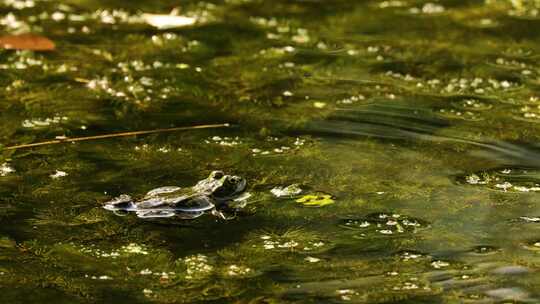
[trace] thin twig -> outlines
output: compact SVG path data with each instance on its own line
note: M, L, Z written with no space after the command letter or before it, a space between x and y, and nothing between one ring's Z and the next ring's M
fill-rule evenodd
M185 127L180 127L159 129L140 131L136 131L117 133L107 134L92 136L72 138L66 138L58 139L42 142L4 147L5 150L11 150L25 148L56 144L76 142L110 138L132 136L149 134L156 133L179 131L186 130L202 129L219 128L227 127L231 126L227 123L223 124L219 124L201 125Z

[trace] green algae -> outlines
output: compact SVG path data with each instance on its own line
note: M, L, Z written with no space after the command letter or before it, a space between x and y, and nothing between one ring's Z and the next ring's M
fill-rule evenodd
M140 21L140 13L168 13L177 2L69 1L60 4L37 1L6 1L0 5L4 34L30 31L46 35L58 44L56 52L0 51L0 137L2 146L44 141L60 136L72 137L213 123L229 123L233 127L101 140L21 150L0 150L0 288L5 302L112 303L222 303L447 303L513 300L535 302L538 297L538 224L531 220L539 216L536 200L540 49L533 29L539 26L538 1L332 1L183 1L179 13L202 18L199 25L160 31ZM101 208L103 202L119 194L140 195L164 185L191 186L215 169L247 178L253 199L228 222L208 215L191 221L171 220L143 221L131 216L119 217ZM293 201L275 198L269 190L297 183L307 187L310 193L328 193L321 208L306 208ZM527 267L522 274L500 274L503 266ZM372 217L383 213L401 216L395 222ZM487 254L478 254L478 248L498 248ZM353 229L343 229L344 220L352 220Z

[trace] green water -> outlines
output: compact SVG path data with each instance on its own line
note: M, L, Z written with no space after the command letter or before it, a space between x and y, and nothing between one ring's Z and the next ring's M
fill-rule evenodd
M0 303L536 303L540 302L540 65L540 4L539 0L486 1L340 1L231 0L223 1L123 1L73 0L63 1L3 0L0 9L1 34L34 33L45 35L57 44L53 52L0 51L0 142L4 147L50 140L58 136L76 137L173 127L230 123L228 127L106 139L3 151L0 161ZM244 177L249 183L250 202L228 221L208 214L194 220L165 219L145 220L132 215L120 217L102 208L103 203L122 193L139 197L153 188L169 185L191 187L215 169ZM307 194L322 192L332 195L334 203L319 208L272 196L270 189L300 183ZM167 14L176 7L178 14L197 18L196 25L160 30L144 22L142 13Z

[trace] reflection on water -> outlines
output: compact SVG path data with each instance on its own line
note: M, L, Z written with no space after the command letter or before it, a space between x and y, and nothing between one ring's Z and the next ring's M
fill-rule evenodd
M540 189L540 94L540 47L535 29L540 27L540 3L535 0L506 1L266 1L244 0L210 1L71 1L61 2L11 0L0 3L0 25L4 36L32 32L53 39L57 46L55 52L0 51L0 144L7 146L62 138L205 124L231 124L227 127L43 146L30 149L3 150L0 165L0 289L4 303L124 303L225 303L536 303L540 301L540 209L537 202ZM246 178L250 195L227 221L206 213L195 219L142 219L129 215L120 218L103 209L103 203L125 192L139 198L151 189L171 185L190 187L216 169Z

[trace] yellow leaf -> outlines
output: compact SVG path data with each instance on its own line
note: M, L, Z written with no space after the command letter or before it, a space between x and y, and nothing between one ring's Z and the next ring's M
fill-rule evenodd
M335 201L331 195L323 193L317 193L313 194L309 194L302 197L296 200L296 202L309 207L320 207L328 205L335 203Z

